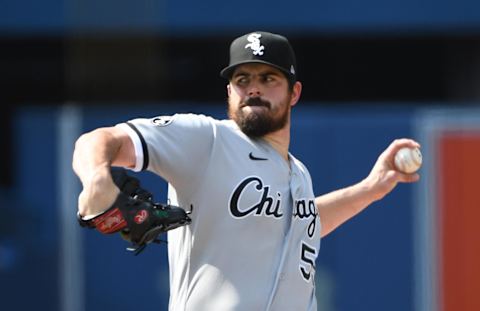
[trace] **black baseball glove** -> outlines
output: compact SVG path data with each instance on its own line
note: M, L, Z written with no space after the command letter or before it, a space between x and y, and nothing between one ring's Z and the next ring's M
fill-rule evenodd
M113 180L117 186L121 191L113 205L103 213L87 220L84 219L78 215L79 222L82 227L95 228L103 234L108 234L120 232L123 238L131 242L132 246L126 249L132 251L137 255L151 242L159 242L158 236L162 233L190 223L189 213L182 208L168 204L154 203L152 194L141 188L139 180L128 175L124 169L116 168L112 168L111 172Z

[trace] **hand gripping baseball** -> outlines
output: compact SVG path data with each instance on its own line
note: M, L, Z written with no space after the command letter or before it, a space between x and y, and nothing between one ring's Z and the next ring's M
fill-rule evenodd
M398 139L392 142L384 152L380 155L366 180L370 186L369 188L373 189L373 195L376 201L382 198L387 194L399 183L410 183L418 181L419 175L415 173L413 174L408 174L398 170L395 166L395 157L398 151L404 148L419 148L420 146L416 141L404 138L402 139Z
M85 221L82 217L78 218L79 222L82 227L95 228L103 234L108 234L120 232L122 236L131 242L132 246L126 249L133 251L137 256L150 242L158 242L157 236L162 233L190 223L191 219L188 217L188 213L182 208L166 204L154 203L152 195L148 192L140 187L139 180L126 174L125 169L112 169L111 172L113 180L120 191L115 201L109 209L93 218Z

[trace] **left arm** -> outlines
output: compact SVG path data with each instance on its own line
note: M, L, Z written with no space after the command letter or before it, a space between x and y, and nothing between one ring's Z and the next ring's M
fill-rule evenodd
M359 213L372 203L379 200L392 191L399 182L408 183L416 182L419 178L419 174L405 174L396 170L394 164L394 158L397 151L404 147L421 147L418 143L410 139L399 139L392 142L379 157L376 162L369 175L362 181L352 186L337 190L315 198L316 207L319 214L322 226L321 234L322 238L331 232L348 220Z

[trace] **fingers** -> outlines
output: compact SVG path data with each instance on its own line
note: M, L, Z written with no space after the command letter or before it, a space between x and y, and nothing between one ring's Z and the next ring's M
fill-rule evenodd
M384 171L390 171L390 175L387 179L393 178L394 182L410 183L418 181L420 177L418 173L409 174L398 171L394 164L394 159L397 152L401 149L405 147L412 148L420 148L421 146L418 142L412 139L408 138L402 138L392 141L385 151L380 155L378 163L378 171L386 170Z
M380 154L379 160L385 164L389 169L396 170L394 163L394 159L397 152L401 149L405 147L412 148L420 148L421 146L418 142L412 139L406 138L400 138L402 139L397 139L393 141L381 155Z
M402 139L397 139L392 142L384 152L388 155L394 156L398 150L405 147L414 148L421 148L421 145L416 141L412 139L406 138L400 138Z
M416 182L420 179L420 175L417 173L411 174L407 174L396 171L396 177L398 181L398 182L407 183L411 183Z

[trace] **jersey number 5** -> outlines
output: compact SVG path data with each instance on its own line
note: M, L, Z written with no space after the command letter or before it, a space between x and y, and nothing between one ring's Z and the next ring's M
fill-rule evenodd
M317 250L307 245L306 243L302 242L301 254L300 271L304 279L308 282L313 278L315 270L315 259L317 256L316 251Z

